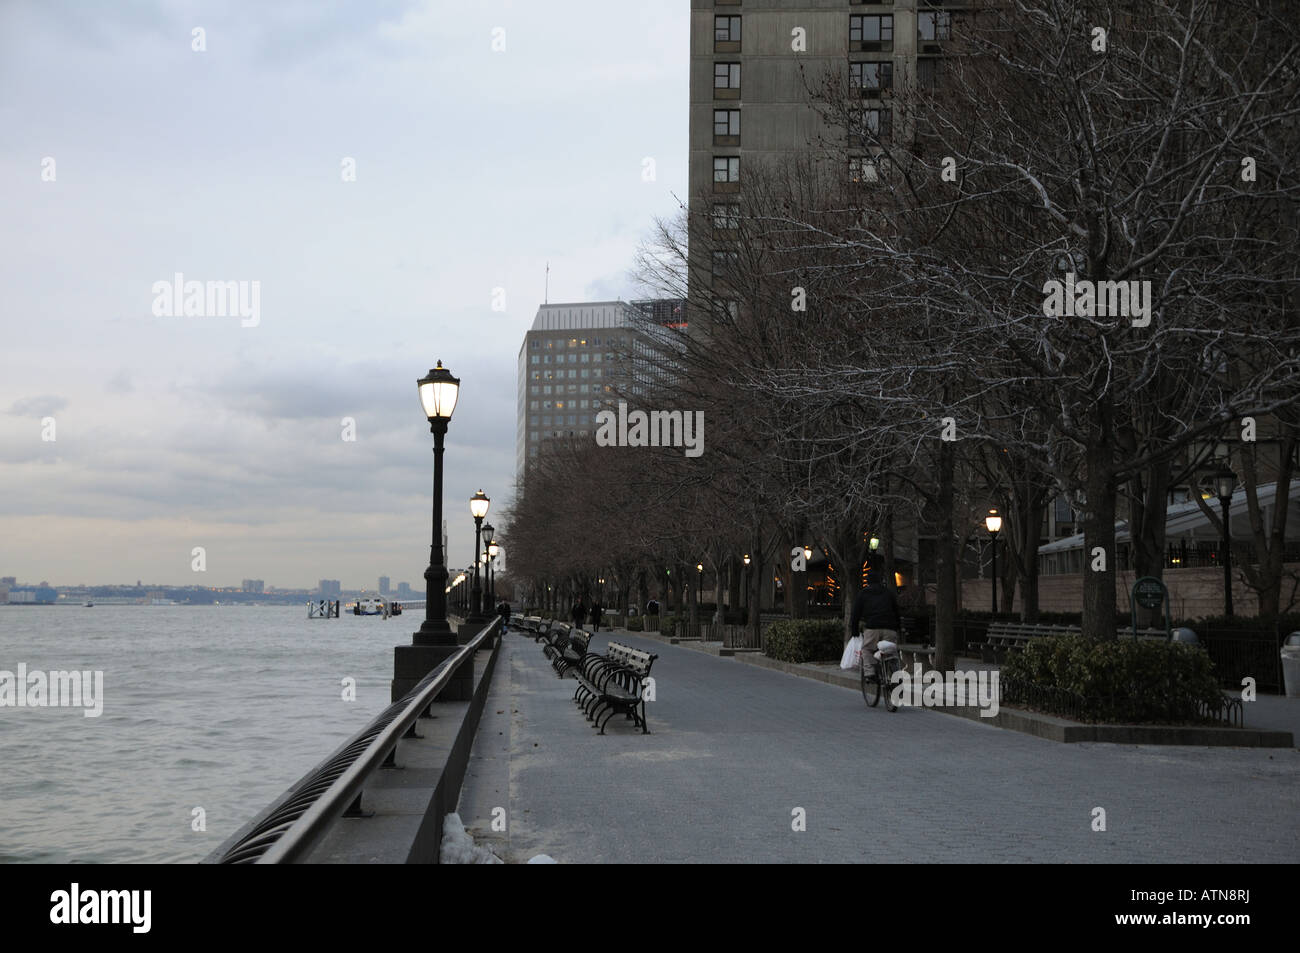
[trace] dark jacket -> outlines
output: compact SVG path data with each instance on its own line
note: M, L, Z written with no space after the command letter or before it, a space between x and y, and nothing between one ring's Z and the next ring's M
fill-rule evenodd
M576 626L581 627L585 621L587 615L585 607L580 603L573 607L571 615Z
M859 624L868 629L887 629L897 631L901 630L901 624L896 596L892 589L882 584L864 586L857 596L853 605L851 619L851 633L855 635L859 634Z

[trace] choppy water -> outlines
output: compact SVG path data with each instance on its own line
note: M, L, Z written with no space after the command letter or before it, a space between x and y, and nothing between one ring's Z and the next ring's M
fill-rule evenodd
M0 670L15 672L20 661L33 670L103 670L104 709L100 718L86 718L78 708L0 708L0 862L186 862L200 859L388 704L394 645L407 643L420 620L414 614L397 619L345 616L335 620L307 620L305 607L0 606ZM356 679L356 702L343 701L343 678ZM207 832L192 831L193 809L205 810Z

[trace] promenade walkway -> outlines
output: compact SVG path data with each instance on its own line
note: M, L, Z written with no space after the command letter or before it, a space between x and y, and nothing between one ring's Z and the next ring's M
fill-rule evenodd
M572 702L573 679L559 680L531 638L507 634L460 801L460 814L475 839L514 863L544 852L560 862L671 862L1294 862L1300 859L1300 750L1060 744L929 711L868 709L856 691L621 632L615 638L656 653L657 700L649 705L650 736L642 736L620 718L600 737ZM506 832L492 832L493 808L505 808ZM1106 831L1092 830L1095 807L1106 809ZM806 831L792 830L795 808L805 811ZM593 644L601 652L610 636L601 632Z

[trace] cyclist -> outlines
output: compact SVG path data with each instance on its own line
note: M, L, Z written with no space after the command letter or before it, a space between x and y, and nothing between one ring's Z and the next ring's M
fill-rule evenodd
M852 610L850 632L857 635L859 623L864 624L862 653L865 660L871 658L881 639L897 642L901 624L897 600L893 589L885 585L881 573L873 568L868 570L865 586L856 597Z

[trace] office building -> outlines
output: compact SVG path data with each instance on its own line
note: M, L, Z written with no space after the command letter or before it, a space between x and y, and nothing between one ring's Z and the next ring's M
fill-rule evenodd
M390 593L391 581L389 576L380 576L378 580L378 590L381 595L387 595Z
M405 582L399 582L398 586L397 595L399 599L406 599L411 597L412 591L409 583Z
M332 598L336 599L341 597L341 584L339 580L320 579L318 585L318 591L320 598L328 599Z

